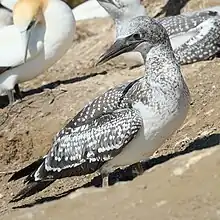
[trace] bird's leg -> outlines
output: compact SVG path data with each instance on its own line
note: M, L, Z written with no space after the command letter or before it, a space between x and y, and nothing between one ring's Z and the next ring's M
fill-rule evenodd
M108 187L109 185L109 181L108 183L109 179L109 174L105 173L102 173L102 187Z
M22 94L20 90L20 88L18 84L16 84L14 88L15 89L15 93L20 100L22 100Z
M132 171L132 172L135 176L140 175L142 175L144 173L144 169L141 163L139 161L136 165L135 163L135 166L133 170Z
M14 93L13 95L13 90L7 90L6 92L9 99L9 105L13 105L14 101L15 103Z

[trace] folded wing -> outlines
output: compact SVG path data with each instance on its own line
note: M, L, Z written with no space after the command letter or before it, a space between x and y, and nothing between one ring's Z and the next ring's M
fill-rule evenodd
M62 177L84 175L95 172L97 170L106 162L120 153L127 144L136 136L142 125L142 119L137 110L127 108L117 110L110 113L104 114L98 118L84 125L74 128L66 127L59 132L54 141L52 148L46 156L14 174L10 180L15 180L24 176L28 175L26 179L27 185L14 197L12 201L15 201L34 194L42 190L51 184L55 180ZM36 165L35 171L32 170ZM29 170L32 173L28 174Z

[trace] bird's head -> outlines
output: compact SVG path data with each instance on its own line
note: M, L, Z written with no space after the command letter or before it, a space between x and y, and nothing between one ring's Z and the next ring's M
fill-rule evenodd
M21 34L22 40L23 41L25 54L24 55L24 62L26 62L27 56L28 46L31 35L31 32L35 27L38 23L44 23L44 10L46 9L47 5L47 0L18 0L13 9L13 18L14 24L18 29Z
M136 16L140 16L145 14L145 11L143 6L141 6L141 0L98 0L99 4L106 10L115 21L120 20L122 20L128 18L132 18Z
M133 19L128 22L126 26L122 27L126 30L123 30L124 35L119 38L117 38L115 42L100 58L97 64L103 63L111 59L120 55L121 54L133 51L140 52L142 55L144 59L146 55L151 49L151 48L155 47L158 45L167 45L168 42L169 44L169 38L167 33L164 27L160 24L155 21L155 20L145 16L141 16Z

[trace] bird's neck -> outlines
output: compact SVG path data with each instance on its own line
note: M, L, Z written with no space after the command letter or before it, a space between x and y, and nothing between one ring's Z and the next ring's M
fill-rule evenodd
M168 80L170 82L172 87L172 82L182 80L182 75L180 69L180 67L174 55L171 45L169 41L168 41L163 44L154 47L149 51L145 57L145 69L146 77L147 81L153 83L161 80L164 81Z
M71 10L65 3L59 0L48 0L48 4L46 9L44 12L44 14L46 29L45 37L44 38L45 52L49 57L50 55L46 53L49 51L53 53L57 50L67 50L64 45L66 45L66 47L69 47L69 44L72 43L76 26L75 25L75 20Z

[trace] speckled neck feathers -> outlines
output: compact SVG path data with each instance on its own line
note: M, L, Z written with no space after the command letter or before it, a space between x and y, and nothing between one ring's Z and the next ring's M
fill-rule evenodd
M163 75L163 77L171 77L174 81L175 79L174 78L178 77L178 79L180 74L181 76L180 67L175 57L170 44L169 40L168 40L162 44L159 45L152 48L145 57L145 68L146 76L148 80L156 80L159 76Z

